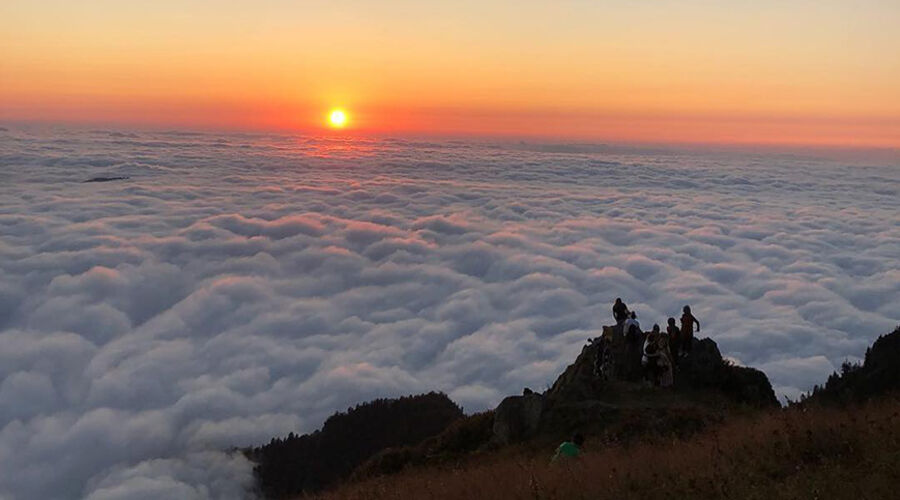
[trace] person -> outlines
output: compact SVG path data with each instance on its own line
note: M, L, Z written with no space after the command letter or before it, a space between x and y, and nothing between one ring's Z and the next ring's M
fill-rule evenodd
M643 343L641 365L643 366L645 379L651 382L655 385L659 385L659 359L661 355L660 348L660 328L658 324L655 324L652 330L647 335Z
M636 312L631 311L629 318L624 321L622 330L624 335L625 341L626 362L623 368L622 372L626 379L632 381L636 381L641 378L642 344L644 339L644 335L637 320Z
M693 328L695 322L697 326L697 332L700 332L700 323L692 314L690 306L686 305L683 309L683 313L681 317L681 333L680 337L681 349L685 354L689 354L692 350L693 336L694 331Z
M662 333L659 337L659 351L660 355L657 359L657 374L660 387L671 387L674 383L674 365L668 339L668 335Z
M617 325L622 323L624 321L629 317L629 312L626 304L622 300L621 298L617 298L612 308L614 317L616 321Z
M611 380L617 377L618 372L621 368L617 366L616 360L618 351L619 352L624 341L621 329L610 326L603 326L601 336L594 339L589 339L589 343L597 346L594 370L595 377L602 380Z
M671 359L675 361L680 354L681 345L680 342L680 331L676 324L675 318L669 316L667 327L668 341L670 348Z
M571 441L566 441L559 445L551 461L554 462L561 459L577 458L581 453L581 448L584 442L584 438L581 434L577 433L572 437Z
M624 320L623 327L623 333L626 338L627 339L631 340L635 338L635 336L641 332L640 325L636 318L637 318L636 313L637 312L631 311L629 316Z

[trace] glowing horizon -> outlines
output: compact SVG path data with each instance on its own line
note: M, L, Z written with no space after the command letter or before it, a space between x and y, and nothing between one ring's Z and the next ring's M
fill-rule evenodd
M429 2L388 1L374 5L361 1L292 3L288 1L200 3L184 6L172 0L126 4L102 0L73 4L56 0L40 2L11 1L0 7L0 120L122 124L237 129L324 131L330 127L321 117L338 106L352 113L353 132L546 137L647 142L765 143L900 147L900 32L900 4L871 0L850 5L838 1L804 2L787 6L770 0L752 4L693 1L647 5L618 1L592 3L458 2L450 6Z

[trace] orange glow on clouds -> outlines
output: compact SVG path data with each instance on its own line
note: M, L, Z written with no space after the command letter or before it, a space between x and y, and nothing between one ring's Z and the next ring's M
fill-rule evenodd
M0 6L0 119L108 123L204 128L321 131L337 126L321 112L338 101L351 110L354 133L390 133L525 136L656 142L808 143L900 147L900 30L900 2L822 0L818 2L705 2L698 0L678 2L473 2L346 1L190 3L172 0L121 2L94 0L79 2L10 0Z

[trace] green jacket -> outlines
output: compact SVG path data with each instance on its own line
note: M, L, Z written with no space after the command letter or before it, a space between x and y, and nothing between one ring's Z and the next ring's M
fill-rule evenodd
M578 446L572 442L568 441L565 441L558 447L556 452L551 461L557 461L560 457L567 458L575 458L579 456L580 450Z

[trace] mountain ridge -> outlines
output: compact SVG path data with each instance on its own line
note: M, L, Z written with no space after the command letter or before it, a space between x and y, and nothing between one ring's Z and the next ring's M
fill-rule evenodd
M740 406L759 408L779 406L766 375L755 369L735 366L723 359L715 342L710 339L695 339L690 356L682 359L672 388L651 387L637 379L620 380L595 373L602 342L592 338L544 394L525 389L522 395L507 397L493 410L467 416L444 394L436 393L393 399L379 399L334 415L327 420L321 429L309 434L272 440L269 444L244 450L246 456L256 463L255 473L260 493L269 499L320 491L351 477L358 479L396 472L408 466L454 460L474 453L498 450L508 445L530 441L549 443L578 431L596 433L607 432L617 440L644 434L656 426L687 436L724 419L725 415ZM641 370L621 349L610 356L630 374ZM368 431L350 428L349 422L366 422ZM612 327L608 334L622 336L621 328ZM326 443L341 443L337 448L330 448Z

